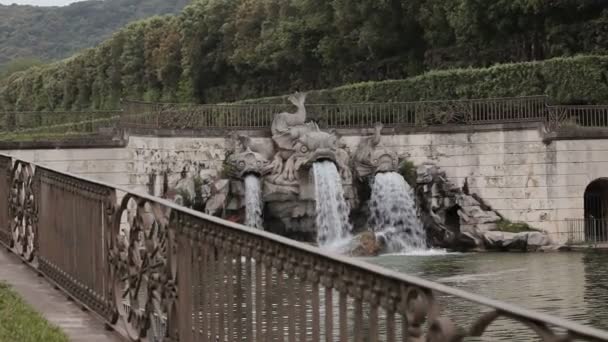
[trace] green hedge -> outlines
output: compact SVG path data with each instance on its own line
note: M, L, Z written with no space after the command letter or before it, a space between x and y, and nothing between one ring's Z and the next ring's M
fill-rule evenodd
M397 102L406 101L502 97L538 95L548 95L554 102L564 104L587 104L608 103L608 56L577 56L569 58L558 58L537 62L502 64L486 68L455 69L430 72L422 75L406 79L352 84L330 89L317 90L309 92L308 103ZM240 103L282 103L286 101L284 96L278 96L241 101Z

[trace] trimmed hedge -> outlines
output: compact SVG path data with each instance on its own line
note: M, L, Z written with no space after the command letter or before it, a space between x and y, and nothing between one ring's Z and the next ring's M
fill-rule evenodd
M422 75L406 79L359 83L328 89L310 91L307 102L314 103L396 102L472 98L511 97L517 96L548 95L555 103L566 104L587 104L608 103L608 56L579 56L568 58L558 58L536 62L501 64L486 68L455 69L429 72ZM241 101L237 103L286 103L286 96L278 96Z

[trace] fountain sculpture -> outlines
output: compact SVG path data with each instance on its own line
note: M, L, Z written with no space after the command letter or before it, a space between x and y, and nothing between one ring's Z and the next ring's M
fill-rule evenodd
M271 128L272 138L250 138L233 132L227 139L228 149L220 179L195 182L184 177L177 183L174 200L184 204L197 202L186 198L203 198L205 212L288 237L316 243L321 247L344 253L367 255L386 252L393 253L420 251L432 246L448 247L468 243L467 249L483 247L485 235L450 228L448 210L457 211L464 222L476 216L483 225L500 219L493 211L487 210L475 215L466 203L474 201L461 194L463 190L450 183L441 183L446 198L434 198L437 192L430 185L437 178L427 176L419 177L417 184L408 184L398 170L400 161L396 152L382 144L382 124L376 124L372 135L361 138L352 156L343 139L334 131L324 131L314 122L307 120L306 93L296 93L287 99L298 109L292 113L285 112L275 115ZM453 203L449 208L439 209L434 203Z

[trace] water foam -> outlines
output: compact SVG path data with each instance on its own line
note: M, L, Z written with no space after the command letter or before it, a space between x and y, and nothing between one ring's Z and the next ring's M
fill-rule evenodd
M374 231L377 238L384 243L386 253L408 253L421 255L428 250L426 242L426 235L423 226L417 216L413 192L411 188L400 174L392 172L378 174L374 177L369 205L370 212L369 225Z
M245 221L245 225L263 230L262 207L263 209L261 184L260 179L254 175L247 175L244 180L245 186L245 210L246 214Z
M352 238L351 233L352 227L349 221L350 208L344 197L344 192L342 187L341 178L336 167L332 162L326 161L313 163L315 191L316 207L317 242L320 247L326 249L341 252L348 244Z

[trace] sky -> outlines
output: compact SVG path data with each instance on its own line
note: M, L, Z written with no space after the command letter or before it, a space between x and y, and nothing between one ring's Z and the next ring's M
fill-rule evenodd
M0 0L0 4L7 5L13 4L13 3L26 5L47 6L62 6L67 5L71 3L79 1L80 0Z

